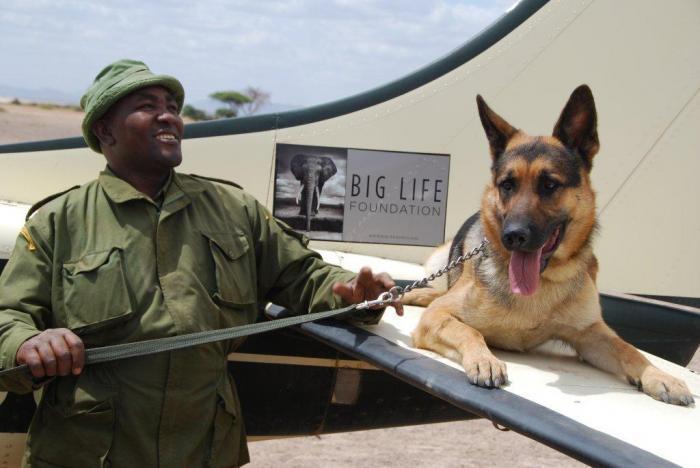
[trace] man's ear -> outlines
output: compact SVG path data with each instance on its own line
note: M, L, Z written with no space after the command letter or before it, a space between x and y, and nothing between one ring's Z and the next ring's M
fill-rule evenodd
M597 132L597 117L594 100L591 90L587 85L581 85L573 91L556 124L553 131L553 136L560 140L566 147L574 151L582 158L586 167L589 171L592 166L592 160L599 149L599 142Z
M504 152L509 140L519 131L507 122L507 121L491 110L484 100L481 95L477 95L476 100L480 118L487 137L489 142L492 159L495 160Z
M111 131L111 128L108 121L103 118L101 118L93 124L92 129L93 134L97 137L99 141L101 146L109 146L113 145L116 141Z

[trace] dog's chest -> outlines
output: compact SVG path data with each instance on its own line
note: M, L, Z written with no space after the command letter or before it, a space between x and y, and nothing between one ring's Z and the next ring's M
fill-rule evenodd
M498 307L491 307L487 308L474 309L461 320L477 330L482 334L489 345L504 349L523 351L537 346L552 338L555 334L550 319L550 314L541 310L537 311L531 310L505 309Z

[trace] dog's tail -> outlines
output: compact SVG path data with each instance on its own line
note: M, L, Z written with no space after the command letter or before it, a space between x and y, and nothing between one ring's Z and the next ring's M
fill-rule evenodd
M447 276L444 275L429 283L429 287L414 289L405 294L401 299L401 304L426 307L436 299L446 293L448 289L448 283ZM447 242L434 251L425 263L424 268L427 276L444 267L448 261L451 242Z

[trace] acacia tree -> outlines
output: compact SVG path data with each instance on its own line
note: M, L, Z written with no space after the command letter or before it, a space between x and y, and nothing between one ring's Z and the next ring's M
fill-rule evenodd
M247 87L244 92L232 91L221 91L210 94L210 97L221 102L227 106L216 109L213 115L193 106L188 104L184 106L181 113L183 117L187 117L195 121L237 117L239 114L244 116L256 114L264 104L268 102L270 95L259 88L253 87Z
M181 114L183 117L187 117L195 121L208 120L212 118L205 112L191 105L187 104L182 108Z
M269 101L270 94L263 91L262 89L250 86L245 89L245 94L250 100L250 101L241 105L240 109L243 115L252 115L258 112L262 106Z
M242 106L251 102L251 97L237 91L220 91L210 94L210 97L225 104L228 107L217 109L215 116L220 117L228 118L237 116Z
M253 87L247 87L244 92L232 91L221 91L210 94L210 97L225 104L227 107L217 109L214 115L218 118L226 118L235 117L239 115L253 115L268 101L270 95L259 88Z

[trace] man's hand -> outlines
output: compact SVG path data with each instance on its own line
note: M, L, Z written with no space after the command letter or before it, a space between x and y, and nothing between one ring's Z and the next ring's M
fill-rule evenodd
M373 274L371 268L367 267L363 267L355 278L347 283L335 283L332 288L333 292L339 296L346 302L352 304L358 303L367 300L376 300L381 293L391 290L390 289L396 285L392 278L386 273ZM403 315L403 307L401 303L397 302L393 302L389 304L396 310L397 315Z
M27 364L34 378L52 377L57 375L64 376L71 374L76 375L80 374L84 365L84 344L80 338L68 329L61 328L57 329L48 329L24 342L20 347L16 356L17 364Z

